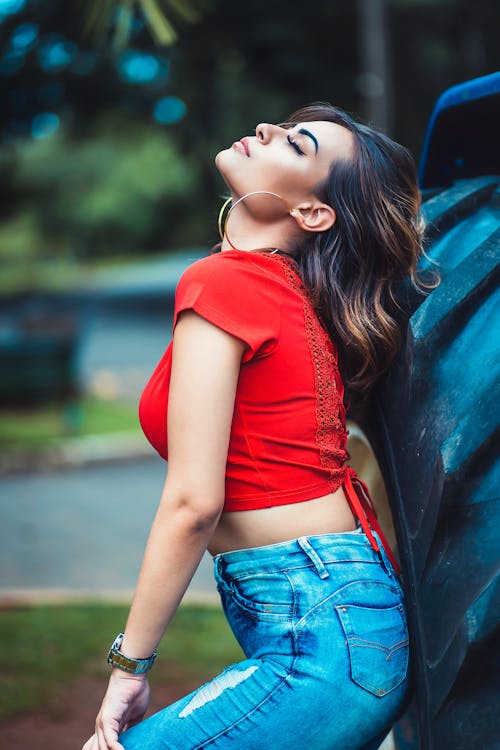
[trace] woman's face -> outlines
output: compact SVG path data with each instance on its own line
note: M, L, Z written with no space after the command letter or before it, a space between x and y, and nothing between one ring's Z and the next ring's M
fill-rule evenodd
M278 193L292 208L314 195L314 188L327 177L332 163L339 159L350 158L353 148L353 135L345 128L335 123L321 121L296 123L289 128L261 122L257 127L255 136L245 137L235 143L229 148L218 153L214 162L235 199L253 191L264 190Z

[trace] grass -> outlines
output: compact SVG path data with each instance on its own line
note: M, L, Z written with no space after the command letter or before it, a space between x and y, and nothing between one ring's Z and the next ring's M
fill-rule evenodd
M2 274L0 274L0 295L14 294L23 292L44 291L55 291L81 288L85 283L92 281L98 271L125 266L138 262L144 263L145 256L137 253L125 256L117 256L103 259L99 258L82 261L59 258L48 259L24 258L8 260L2 259ZM155 259L155 254L151 253L148 258Z
M37 290L55 290L71 288L77 288L91 276L91 270L87 265L71 261L56 260L21 259L9 262L4 260L2 273L0 277L0 295L12 294Z
M108 646L125 623L128 607L114 604L76 604L35 606L4 610L0 615L0 661L2 668L0 675L0 721L34 711L45 711L55 717L65 710L61 697L66 687L79 677L89 676L106 678L108 670L105 660ZM199 676L202 682L218 673L226 665L241 658L242 654L219 607L184 605L178 611L160 645L158 659L151 673L151 682L179 681Z
M85 397L79 402L72 403L65 406L55 405L29 409L13 409L0 411L0 447L31 450L45 446L49 443L71 436L81 436L114 432L140 431L136 404Z

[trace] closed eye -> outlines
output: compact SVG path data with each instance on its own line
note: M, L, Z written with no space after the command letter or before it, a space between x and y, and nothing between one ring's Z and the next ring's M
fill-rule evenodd
M305 153L299 146L295 141L294 142L290 136L291 135L287 135L287 139L288 143L292 146L299 155L305 155Z

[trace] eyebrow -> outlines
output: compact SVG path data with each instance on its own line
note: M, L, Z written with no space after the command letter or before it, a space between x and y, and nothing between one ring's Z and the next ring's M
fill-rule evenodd
M310 138L313 142L315 148L315 152L317 155L319 148L318 140L316 138L310 131L303 128L300 128L297 132Z

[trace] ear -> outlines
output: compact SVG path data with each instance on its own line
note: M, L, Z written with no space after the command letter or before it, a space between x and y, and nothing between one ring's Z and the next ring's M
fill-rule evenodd
M331 228L335 223L336 219L336 215L335 211L332 207L324 203L317 202L313 203L305 203L295 207L289 212L302 230L312 232L322 232Z

